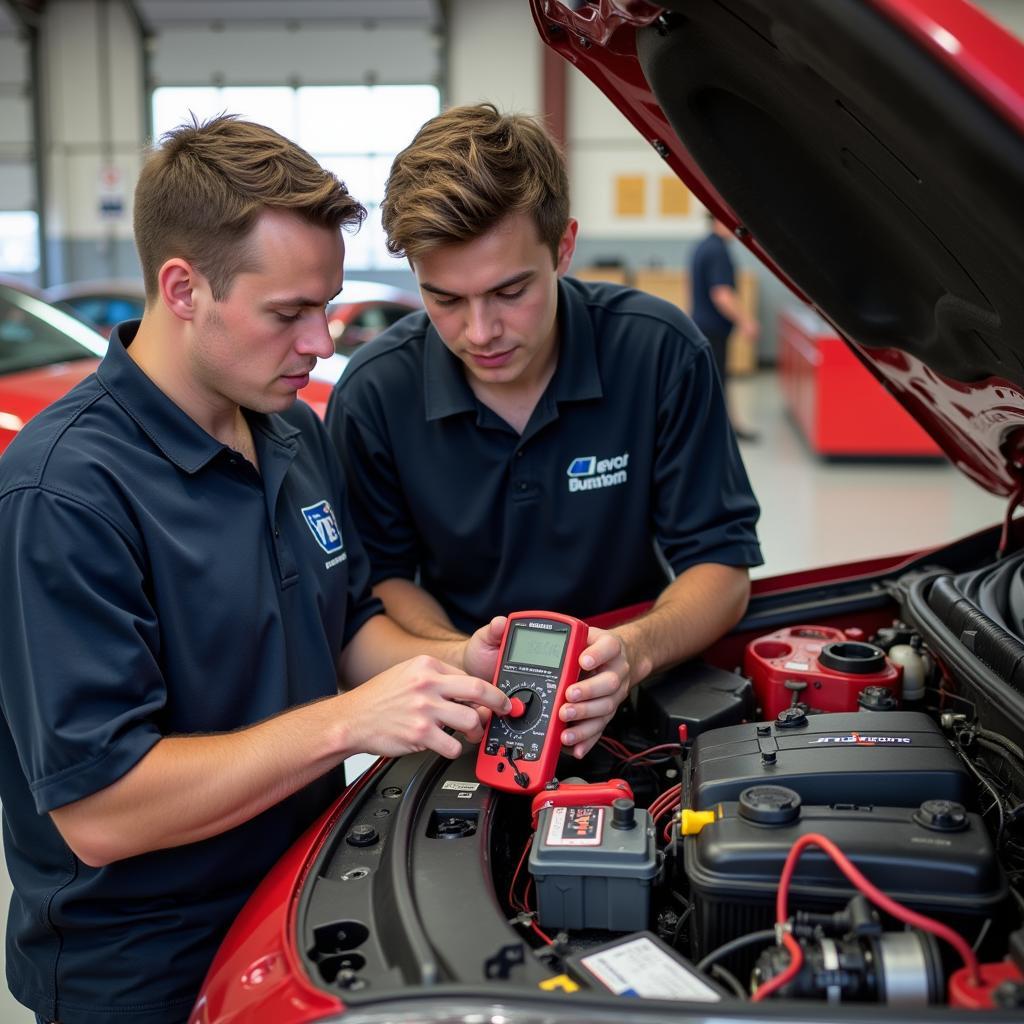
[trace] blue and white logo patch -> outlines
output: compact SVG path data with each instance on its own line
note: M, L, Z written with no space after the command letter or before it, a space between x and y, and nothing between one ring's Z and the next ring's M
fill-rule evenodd
M568 479L568 489L570 493L600 489L625 484L628 479L629 452L624 452L607 458L599 459L595 456L576 457L571 460L566 472Z
M318 544L328 554L335 554L341 551L343 547L343 538L332 508L327 500L323 500L317 503L301 509L303 515Z
M594 473L596 462L596 456L589 456L587 457L578 457L573 459L569 466L566 474L570 477L578 477L589 476Z

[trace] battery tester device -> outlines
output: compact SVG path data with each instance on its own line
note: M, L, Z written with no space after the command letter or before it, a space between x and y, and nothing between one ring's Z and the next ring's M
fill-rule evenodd
M580 620L554 612L524 611L509 615L502 639L493 684L509 697L512 705L511 711L505 716L492 715L478 754L476 774L480 781L498 789L525 794L538 793L554 778L564 727L559 715L567 690L580 677L579 657L587 645L588 626Z

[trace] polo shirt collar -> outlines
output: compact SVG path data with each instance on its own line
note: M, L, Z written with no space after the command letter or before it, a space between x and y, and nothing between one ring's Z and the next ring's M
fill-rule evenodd
M556 402L588 400L602 397L603 392L598 365L593 326L582 298L561 278L558 283L558 321L560 344L558 364L549 390ZM431 421L462 413L478 411L478 402L467 381L462 362L450 352L433 326L428 322L424 346L424 394L426 418Z
M556 402L579 401L602 398L603 392L597 357L595 334L587 306L577 288L563 277L558 281L558 320L560 336L559 359L550 389Z
M157 386L128 355L127 348L135 337L141 321L135 320L119 324L112 332L106 353L96 373L101 384L132 418L166 457L183 471L193 475L227 447L208 433L167 396ZM246 411L250 425L286 448L299 431L278 418Z
M466 412L476 412L478 407L476 398L467 382L462 362L451 353L429 320L424 342L424 396L426 419L431 421Z

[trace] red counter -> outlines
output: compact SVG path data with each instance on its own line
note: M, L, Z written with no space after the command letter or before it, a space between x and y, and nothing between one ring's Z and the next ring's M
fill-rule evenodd
M921 427L866 369L827 323L809 309L793 308L781 312L779 323L779 355L780 381L786 403L793 420L815 452L825 456L870 457L941 457L941 450Z

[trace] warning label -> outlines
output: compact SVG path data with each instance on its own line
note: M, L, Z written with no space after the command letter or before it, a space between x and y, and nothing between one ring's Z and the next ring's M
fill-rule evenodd
M547 833L546 841L549 846L597 846L601 844L602 825L605 808L593 806L579 806L577 807L557 807L553 809Z

